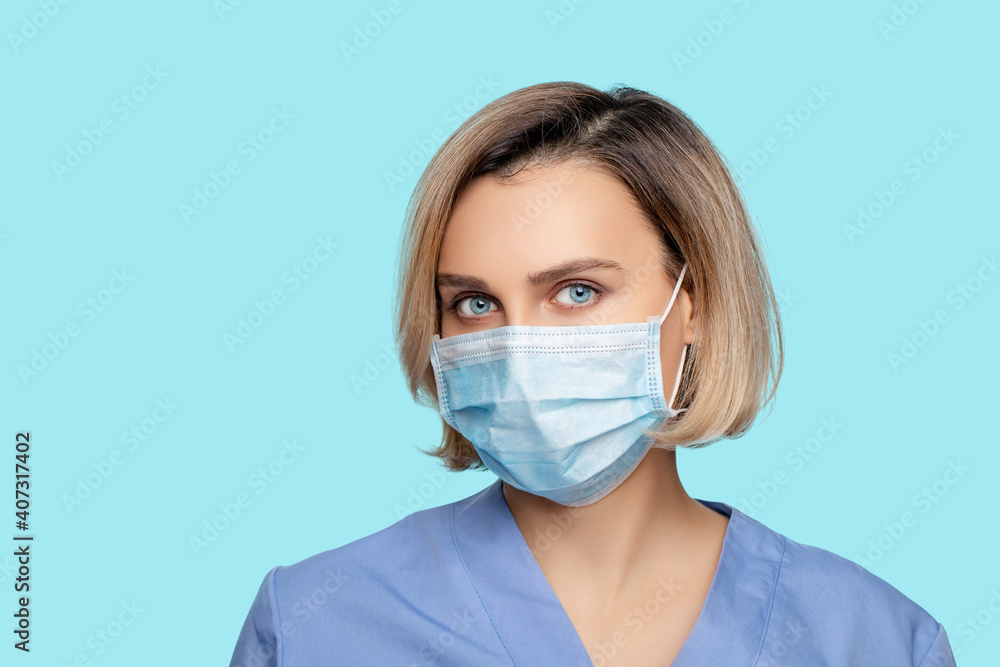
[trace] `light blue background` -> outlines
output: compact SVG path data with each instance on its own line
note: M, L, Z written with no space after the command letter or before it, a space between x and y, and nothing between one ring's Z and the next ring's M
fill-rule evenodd
M387 3L244 2L221 13L211 1L165 3L13 1L2 10L4 118L0 266L3 306L0 440L10 469L16 431L32 434L32 653L15 651L6 625L0 663L66 665L82 653L96 665L227 664L240 627L265 572L388 527L411 500L419 509L464 498L495 480L489 472L436 475L436 461L418 452L437 444L441 419L411 402L391 349L391 306L403 207L429 155L418 150L485 103L524 85L572 79L603 88L619 82L662 95L695 119L742 175L747 200L760 227L786 327L787 360L774 411L743 438L680 454L682 479L692 496L735 504L788 537L858 560L880 539L887 549L867 565L945 624L961 665L989 665L1000 651L1000 577L997 571L997 336L1000 279L975 282L1000 249L994 201L998 171L996 4L981 2L715 2L711 4L611 2L400 3L401 11L349 60L341 50ZM241 169L202 212L186 222L178 209L233 159ZM224 339L275 288L286 298L245 342L231 351ZM252 503L197 555L188 541L242 492ZM115 127L76 168L59 178L52 167L105 118ZM906 189L853 243L844 230L898 178ZM318 236L340 245L296 290L282 277L315 251ZM80 329L36 376L21 377L20 368L71 322ZM82 502L67 509L65 498L117 449L122 463ZM269 125L275 107L295 116L250 162L240 143ZM152 419L159 398L179 406L132 452L121 434ZM797 467L788 454L819 434L824 418L841 426L809 461ZM133 600L143 610L110 646L95 639ZM9 625L15 599L10 557L0 557L0 608ZM303 449L267 483L251 477L293 440ZM13 532L12 475L0 479L4 543ZM928 149L936 161L914 181L906 162ZM385 180L414 150L416 168L392 189ZM166 76L135 92L127 118L119 101L158 67ZM904 337L921 344L914 357L894 368L887 355L901 352ZM123 267L132 278L118 294L101 293ZM898 539L885 531L908 510L915 520ZM939 480L954 460L969 468L953 484ZM114 296L91 320L80 302ZM926 337L920 327L941 308L947 320ZM913 497L938 481L935 504L917 505ZM957 138L935 155L935 136L949 128ZM960 309L953 290L980 288ZM797 112L803 120L791 134L782 118ZM830 96L805 108L815 86Z

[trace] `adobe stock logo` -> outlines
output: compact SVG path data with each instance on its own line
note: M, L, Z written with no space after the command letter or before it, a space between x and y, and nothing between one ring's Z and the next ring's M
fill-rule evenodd
M887 353L887 360L893 371L898 373L901 367L907 365L940 334L944 326L952 321L952 315L958 313L970 303L1000 271L1000 262L995 254L990 257L983 256L975 272L964 280L956 283L946 296L946 303L954 305L950 312L945 308L937 308L928 319L919 318L915 329L910 333L901 337L899 347Z
M115 448L105 457L92 462L86 473L75 478L76 483L71 492L64 492L60 497L69 516L91 498L97 489L104 485L129 458L128 453L135 452L156 433L163 424L169 420L180 406L172 401L170 396L155 399L155 406L148 416L121 433L120 442L126 449Z
M233 332L227 331L222 334L223 341L231 354L251 338L257 330L275 315L279 306L286 304L287 294L280 288L274 287L264 298L253 300L253 306L246 316L239 316L236 321L236 326ZM316 237L316 243L311 252L293 264L281 275L281 283L288 286L288 293L294 293L331 258L335 249L341 245L332 241L330 235Z
M807 464L819 455L822 451L845 426L834 417L820 419L820 427L815 430L814 434L803 442L790 448L783 458L786 467L780 467L762 481L756 483L757 489L741 498L738 509L751 518L755 518L758 512L764 508Z
M894 206L908 191L907 183L901 178L895 178L883 189L877 188L872 192L872 196L866 204L857 208L857 215L854 223L845 223L843 228L848 241L853 245L856 238L862 236ZM919 152L915 152L902 163L900 170L910 183L917 183L940 157L950 150L961 136L949 126L938 126L934 139Z
M398 520L413 512L423 509L424 505L428 502L445 483L445 474L439 470L434 470L423 473L426 480L415 487L410 486L405 508L400 502L393 505Z
M576 11L578 7L586 2L586 0L561 0L554 10L552 9L546 10L544 15L551 30L555 31L560 23L565 23Z
M8 40L14 53L18 53L20 48L25 45L32 39L38 35L40 30L46 26L61 10L61 5L66 5L71 0L39 0L38 5L41 11L37 11L22 18L20 29L17 33L12 31L7 34Z
M956 645L958 636L964 638L964 646L968 645L996 619L1000 617L1000 590L994 587L990 590L991 596L974 614L968 614L958 626L953 646L955 656L959 655L960 647Z
M247 477L246 485L255 492L253 496L244 490L217 504L218 510L212 517L203 520L199 529L188 536L188 543L195 557L199 556L238 520L253 503L255 497L260 496L283 475L286 471L305 451L305 446L299 445L296 439L284 440L278 454Z
M734 24L738 18L739 14L728 8L723 8L715 17L702 21L703 29L688 38L685 48L681 51L674 51L672 56L679 73L683 73L685 68L693 64L709 48L721 37L726 30L726 26ZM741 12L747 10L751 4L751 0L731 0Z
M185 224L190 224L193 218L202 214L232 183L235 177L243 173L243 168L256 160L297 117L284 106L279 110L276 106L272 108L271 116L262 124L256 132L247 135L236 147L236 154L243 159L231 158L217 171L209 170L207 179L199 186L193 187L191 199L180 203L177 210Z
M383 176L389 191L393 192L405 179L414 174L427 163L452 130L457 128L486 102L501 84L491 75L479 76L477 84L470 94L446 109L441 116L444 125L435 128L424 138L416 138L412 141L416 148L406 153L398 153L396 169L384 171Z
M62 183L67 176L83 164L116 128L115 122L110 115L98 121L96 127L81 129L83 138L72 144L66 144L63 161L53 160L51 166L58 182ZM160 65L145 67L145 73L140 81L129 89L117 96L110 104L110 111L119 122L125 121L148 97L155 90L159 88L162 83L171 73L162 70Z
M928 0L903 0L903 2L892 5L892 10L887 19L882 18L877 21L876 25L884 41L888 41L891 35L899 30L908 23L911 18L915 15Z
M961 459L949 459L942 474L911 496L911 504L915 510L919 510L918 514L908 510L903 512L888 522L882 522L883 532L867 542L864 557L856 557L851 560L869 570L889 552L909 532L918 524L922 515L926 515L946 497L955 485L965 477L974 468L963 463Z
M110 620L104 622L93 632L87 638L85 644L88 651L79 651L75 656L72 662L67 663L67 667L88 667L92 664L90 659L100 657L113 646L128 628L133 625L141 613L145 612L145 608L139 606L134 598L130 602L122 601Z
M827 104L834 94L825 84L811 86L808 94L802 103L787 112L775 122L774 127L780 138L774 136L768 137L760 146L746 150L747 158L741 161L738 168L738 173L744 184L761 169L782 146L782 141L788 142Z
M212 5L220 22L224 21L227 14L234 12L236 8L242 5L243 0L214 0Z
M77 305L76 314L81 318L82 324L75 319L70 319L61 327L54 332L50 331L47 336L49 341L31 350L28 364L19 364L16 370L24 386L39 376L57 358L65 351L75 337L81 333L84 325L92 322L111 305L135 278L124 265L120 270L113 270L111 279L106 283L106 287L100 289L93 295L86 298Z
M351 63L352 59L360 55L362 51L368 47L374 39L381 35L382 31L392 23L393 17L401 13L403 9L400 0L390 0L385 7L370 11L371 20L367 21L363 26L359 25L355 26L353 40L349 43L341 40L339 47L347 63Z

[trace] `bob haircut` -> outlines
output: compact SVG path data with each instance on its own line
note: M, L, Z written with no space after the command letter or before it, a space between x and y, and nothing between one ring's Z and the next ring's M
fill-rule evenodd
M653 94L619 85L605 92L577 82L548 82L521 88L490 103L466 120L439 148L420 177L408 205L401 240L394 311L396 343L410 393L418 404L438 409L437 388L429 354L433 335L441 333L441 303L435 284L441 246L453 206L466 186L475 178L489 173L501 181L533 167L571 163L601 170L628 186L645 218L662 239L662 269L675 281L685 260L689 264L682 287L691 299L695 321L694 340L689 347L675 404L688 409L652 432L654 448L703 447L721 438L742 436L774 395L783 365L782 333L776 300L750 217L722 157L698 126L679 109ZM471 443L442 419L444 430L441 444L427 454L440 457L450 471L485 467Z

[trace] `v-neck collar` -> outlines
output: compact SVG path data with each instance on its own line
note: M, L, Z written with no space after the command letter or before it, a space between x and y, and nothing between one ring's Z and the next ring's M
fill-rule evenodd
M502 492L502 483L499 479L484 490L452 505L452 535L458 555L500 640L514 665L547 664L588 665L593 664L579 635L520 532ZM752 665L759 655L766 631L784 548L784 538L726 503L695 499L707 507L729 517L720 558L700 614L671 667L714 664L724 650L726 664Z

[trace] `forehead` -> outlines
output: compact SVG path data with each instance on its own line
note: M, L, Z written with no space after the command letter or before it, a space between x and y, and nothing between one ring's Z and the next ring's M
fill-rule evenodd
M501 275L513 271L538 270L569 258L582 256L610 258L624 265L647 263L651 255L658 255L661 243L629 189L614 176L592 167L565 164L537 168L522 172L512 179L500 181L490 174L478 177L469 184L457 200L445 231L438 268L439 272L473 273Z

